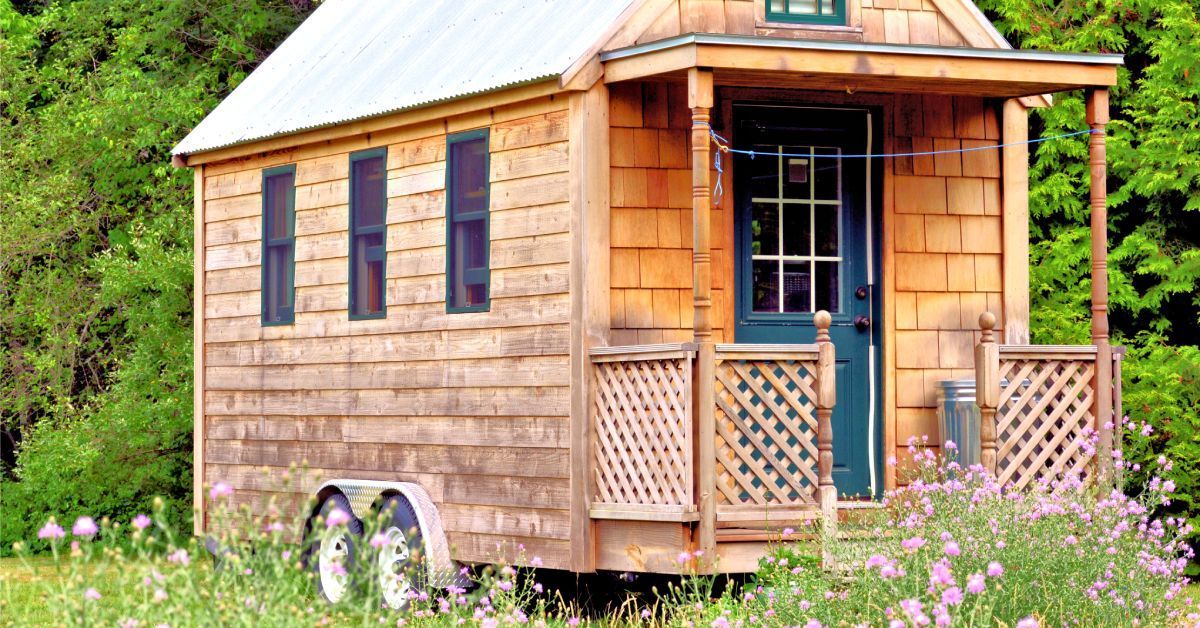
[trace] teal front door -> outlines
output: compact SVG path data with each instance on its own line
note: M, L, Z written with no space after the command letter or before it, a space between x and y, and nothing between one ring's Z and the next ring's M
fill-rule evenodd
M876 116L868 109L734 104L732 146L754 154L734 154L736 313L736 343L802 344L815 342L814 312L825 309L832 315L831 338L837 349L837 401L832 417L835 484L843 497L873 497L879 495L881 472L881 384L879 376L880 298L874 277L878 259L875 191L881 188L875 180L879 170L866 155L877 153Z

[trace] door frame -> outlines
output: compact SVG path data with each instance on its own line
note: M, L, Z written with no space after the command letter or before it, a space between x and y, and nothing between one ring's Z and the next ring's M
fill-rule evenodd
M869 394L874 398L869 405L868 434L868 472L872 499L880 499L885 491L895 487L895 472L891 453L895 448L895 417L894 356L890 350L894 329L894 305L891 301L895 274L886 262L892 249L891 212L892 159L872 158L866 162L865 197L870 217L865 226L867 235L867 279L872 300L868 310L872 321L868 351ZM868 95L860 96L764 89L728 88L719 90L720 118L714 124L731 143L736 142L733 115L734 105L762 105L833 110L862 110L869 116L868 139L872 154L887 154L893 144L891 129L892 98L885 95ZM734 191L734 159L726 159L722 180L728 198L724 220L727 236L725 240L730 259L724 318L729 340L736 342L737 323L747 291L743 283L744 265L738 240L742 228Z

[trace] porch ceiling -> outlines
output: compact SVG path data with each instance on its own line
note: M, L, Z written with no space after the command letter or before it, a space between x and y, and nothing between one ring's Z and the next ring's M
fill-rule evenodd
M800 40L717 34L690 34L602 53L605 81L609 83L650 78L685 80L688 67L711 68L716 85L788 88L842 91L932 93L1013 98L1091 87L1115 86L1122 55L1106 54L1058 53L1032 51Z

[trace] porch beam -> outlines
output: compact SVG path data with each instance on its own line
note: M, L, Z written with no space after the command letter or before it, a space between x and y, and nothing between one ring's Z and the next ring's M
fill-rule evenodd
M697 549L703 551L704 558L698 568L709 572L716 555L715 460L715 438L716 434L714 398L715 345L713 339L711 317L712 313L710 148L710 114L714 99L712 70L693 67L688 69L688 105L692 115L691 149L692 153L693 275L694 341L697 347L697 361L693 415L696 421L697 461L696 494L699 504L700 517L698 528Z
M691 67L711 68L721 84L776 84L783 76L791 76L804 83L850 87L864 91L888 91L972 93L1003 97L1017 97L1089 87L1114 86L1121 56L1027 52L839 42L784 40L713 34L692 34L601 54L607 83L674 75L680 78Z
M1097 348L1095 368L1095 392L1092 409L1098 431L1097 462L1098 479L1101 485L1111 485L1113 464L1112 455L1114 423L1113 408L1113 370L1112 349L1109 337L1108 304L1106 174L1106 126L1109 120L1109 93L1107 88L1086 90L1086 118L1091 131L1089 146L1092 265L1092 342Z
M1030 278L1029 267L1029 145L1028 109L1017 99L1004 101L1002 112L1002 156L1003 290L1003 311L993 313L1001 316L1004 324L1003 339L1005 344L1024 345L1029 343Z

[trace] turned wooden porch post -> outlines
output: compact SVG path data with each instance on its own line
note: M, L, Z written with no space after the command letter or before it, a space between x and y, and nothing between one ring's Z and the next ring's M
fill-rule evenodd
M1112 456L1114 421L1112 379L1113 375L1112 352L1109 337L1108 305L1106 178L1106 125L1109 120L1109 91L1105 88L1087 90L1086 116L1091 131L1089 147L1090 157L1090 187L1092 262L1092 340L1097 349L1094 383L1093 410L1099 437L1096 468L1100 484L1111 484L1113 463Z
M715 440L714 387L715 347L712 334L711 249L710 128L710 112L713 105L713 80L711 70L691 67L688 73L688 102L692 117L691 146L692 156L693 270L694 341L697 346L697 362L694 400L697 425L697 496L699 503L698 549L704 552L702 563L712 566L716 551L715 530L716 509L715 504Z
M830 338L831 315L826 310L820 310L814 314L814 322L816 329L816 343L818 347L817 376L817 398L816 403L818 424L817 430L818 468L818 498L823 517L823 531L830 536L836 533L837 517L837 492L832 478L833 458L833 435L831 423L832 411L836 403L836 349ZM826 554L824 559L828 562L831 556Z

